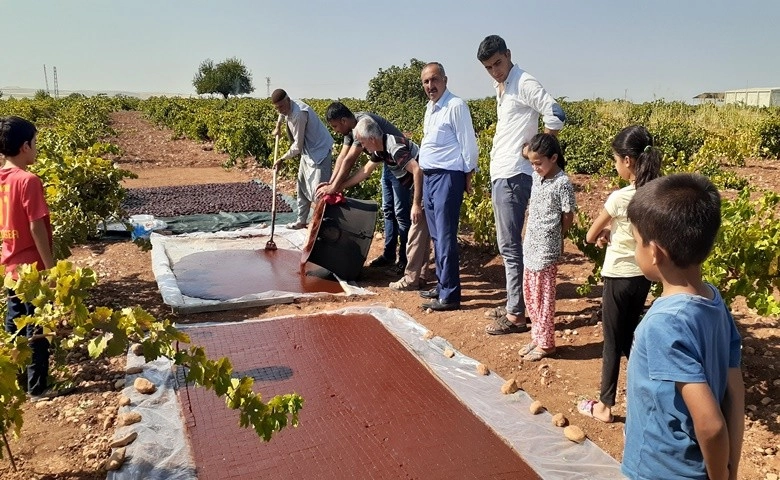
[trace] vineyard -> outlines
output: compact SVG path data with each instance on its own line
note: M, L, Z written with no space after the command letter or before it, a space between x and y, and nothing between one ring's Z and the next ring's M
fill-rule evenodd
M692 106L675 102L655 102L638 105L619 101L562 102L569 123L560 134L571 173L592 177L577 193L578 198L589 195L603 196L595 185L618 185L611 164L610 140L622 126L643 123L655 136L656 144L664 153L664 172L694 171L708 175L722 191L724 199L722 228L714 250L704 269L707 279L719 287L728 303L743 297L746 306L775 324L780 313L778 260L780 256L780 225L777 220L779 196L775 191L765 190L736 173L748 158L753 162L780 157L780 110L708 105ZM0 100L0 115L20 115L39 125L39 160L32 169L42 178L52 213L57 259L67 259L73 247L97 240L103 222L110 218L123 218L122 205L126 198L123 181L135 175L113 161L122 154L118 146L105 142L115 134L109 125L112 111L139 111L153 124L170 129L173 136L207 144L225 155L224 168L269 167L276 113L268 100L154 98L143 101L127 98L72 96L64 99ZM182 338L166 321L157 321L141 310L94 307L87 292L95 286L94 271L75 269L63 262L49 276L28 272L16 287L42 304L51 302L52 310L34 320L48 329L57 343L63 365L68 363L67 351L83 351L96 358L124 352L128 340L143 340L145 331L159 332L149 342L147 359L162 353L177 359L171 345ZM461 212L462 232L479 251L493 252L495 237L488 171L490 145L495 121L494 99L469 100L480 147L479 171L474 178L474 194L465 198ZM30 357L24 341L11 344L5 336L0 354L0 429L10 433L21 429L23 394L15 384L17 364ZM250 385L229 383L229 360L208 362L201 351L178 352L180 362L192 367L193 379L226 396L229 407L257 408ZM300 398L286 397L274 403L273 417L242 417L242 422L266 436L285 425L288 418L295 424ZM577 285L583 294L598 283L599 266L603 252L583 242L590 218L581 211L577 225L570 231L570 240L592 264L592 275ZM422 112L411 109L380 110L365 100L341 100L354 111L374 111L400 125L421 125ZM351 197L380 199L378 175L348 192ZM330 100L305 100L322 118ZM67 367L57 372L67 381L80 381ZM294 178L294 162L287 162L281 175ZM417 141L422 133L419 127L409 131ZM289 146L283 138L280 152ZM334 135L338 149L341 139Z
M780 306L772 291L780 285L777 262L780 251L780 227L774 219L779 198L776 192L757 190L724 166L743 166L746 158L780 158L780 110L711 105L692 106L678 102L653 102L638 105L619 101L563 101L568 123L560 135L571 173L613 176L610 143L616 132L629 124L643 124L654 134L656 144L664 154L663 173L696 172L709 176L726 195L723 211L723 227L715 250L705 266L706 279L721 288L727 302L742 294L750 306L763 315L780 315ZM276 115L269 101L247 99L224 100L154 98L140 103L139 107L151 120L193 140L210 141L229 156L228 166L252 160L263 166L270 166L268 144ZM472 233L477 244L494 246L496 238L490 197L489 154L495 119L495 101L490 98L469 101L480 147L479 170L473 181L475 194L465 198L461 213L463 229ZM570 231L570 238L595 264L593 275L583 291L598 281L602 252L584 243L584 235L589 225L589 217L580 214L578 225ZM372 109L368 101L344 100L353 111L367 110L374 111L401 125L421 125L421 111ZM378 176L374 176L348 192L356 198L382 199ZM308 100L313 109L322 117L329 100ZM294 164L288 163L284 173L292 177ZM418 141L422 134L420 126L411 135ZM727 192L741 192L737 197Z

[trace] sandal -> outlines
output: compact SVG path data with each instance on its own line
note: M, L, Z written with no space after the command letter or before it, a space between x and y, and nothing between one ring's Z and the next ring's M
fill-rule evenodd
M395 282L390 282L388 287L392 290L401 291L416 291L424 289L424 283L421 279L415 282L408 281L406 275L399 280Z
M528 361L534 362L539 361L544 358L548 357L554 353L555 353L556 349L554 348L550 350L544 350L538 347L537 347L522 357L523 360Z
M505 306L499 306L489 310L485 312L484 316L487 318L494 319L507 316L507 311Z
M595 416L593 412L595 405L599 403L598 401L594 400L582 400L577 407L578 412L583 415L595 419L604 423L611 423L615 420L611 413L608 420L604 420Z
M494 319L494 324L488 325L485 329L487 334L492 335L501 335L515 333L523 333L529 330L528 326L524 322L521 324L517 324L509 320L505 315Z
M536 348L537 346L534 342L530 342L519 349L518 353L520 357L522 357L528 354Z

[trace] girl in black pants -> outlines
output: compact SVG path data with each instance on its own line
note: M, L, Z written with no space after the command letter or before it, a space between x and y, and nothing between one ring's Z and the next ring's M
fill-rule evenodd
M628 181L629 185L610 194L603 208L587 233L586 240L601 247L607 246L602 275L604 282L602 302L602 323L604 338L600 400L582 400L578 406L578 412L607 423L613 421L612 408L615 402L621 355L629 356L634 332L639 322L650 287L650 281L645 278L636 263L634 254L635 246L630 223L626 215L627 208L637 189L660 175L661 152L653 146L653 138L643 126L630 126L621 130L612 142L613 156L616 171L622 180Z

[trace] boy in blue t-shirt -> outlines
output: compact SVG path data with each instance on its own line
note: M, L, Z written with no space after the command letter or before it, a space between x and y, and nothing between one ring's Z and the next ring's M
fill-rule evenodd
M744 386L740 363L741 340L732 317L716 288L702 280L701 265L712 249L720 224L720 197L718 191L706 177L695 174L675 174L653 180L640 189L629 204L627 213L636 241L636 261L647 279L663 283L663 295L654 302L636 330L627 375L627 414L622 472L632 479L658 479L679 478L702 479L736 479L744 433Z

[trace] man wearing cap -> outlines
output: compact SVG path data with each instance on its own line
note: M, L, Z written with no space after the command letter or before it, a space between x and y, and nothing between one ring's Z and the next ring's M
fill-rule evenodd
M298 212L297 221L286 226L292 229L301 229L307 226L311 204L314 200L317 185L330 177L332 169L332 151L333 139L326 127L314 111L306 104L299 100L292 101L283 89L275 89L271 96L271 100L279 115L276 126L272 133L274 137L281 132L282 124L285 124L288 137L291 143L289 150L276 161L273 168L279 168L284 161L300 155L299 168L297 178L297 200Z

